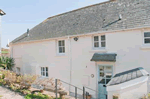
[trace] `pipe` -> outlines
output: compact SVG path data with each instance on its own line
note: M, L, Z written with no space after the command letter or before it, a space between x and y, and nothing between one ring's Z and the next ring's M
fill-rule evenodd
M68 61L69 59L70 69L70 82L68 83L72 84L72 63L71 50L71 40L69 35L68 38L68 54L69 58ZM69 91L71 91L71 86L69 84Z

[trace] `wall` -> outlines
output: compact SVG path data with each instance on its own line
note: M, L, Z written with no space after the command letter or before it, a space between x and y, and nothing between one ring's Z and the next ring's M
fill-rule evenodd
M143 31L141 30L133 30L129 31L123 31L110 33L106 33L106 50L93 50L92 47L92 36L85 36L79 37L79 41L74 41L74 39L72 38L65 38L66 42L66 54L64 55L57 55L57 53L56 40L50 40L38 42L14 45L10 48L14 50L10 52L12 52L14 58L20 58L22 62L20 63L22 63L21 68L22 66L22 73L40 74L40 67L43 66L48 66L49 68L49 76L52 77L59 78L65 81L77 86L81 88L84 85L95 90L97 90L97 68L96 64L104 64L113 65L114 69L114 74L120 72L138 67L144 67L149 73L150 71L149 66L150 62L149 59L150 53L150 49L143 49ZM117 59L116 63L102 62L91 62L90 60L95 52L104 53L102 52L112 53L116 53L117 55ZM97 93L90 91L94 96ZM94 78L91 77L91 74L94 74ZM71 90L75 90L72 87ZM15 64L19 64L19 62ZM70 75L70 71L71 69L71 73Z

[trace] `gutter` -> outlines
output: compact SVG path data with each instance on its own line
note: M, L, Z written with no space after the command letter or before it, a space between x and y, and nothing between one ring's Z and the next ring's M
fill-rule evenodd
M100 31L87 33L74 35L63 36L61 37L49 38L45 39L35 40L26 41L15 43L11 42L10 45L15 45L24 43L37 42L45 41L58 39L65 38L70 37L68 38L79 36L84 36L93 35L100 34L105 33L103 34L110 33L114 33L122 31L136 30L143 29L141 30L150 28L149 24L148 26L134 28L122 29L115 30L105 31Z
M72 58L71 54L72 56L71 51L71 40L69 35L68 37L68 58L69 56L68 60L70 65L70 79L69 83L72 84ZM71 90L71 86L69 84L69 93Z

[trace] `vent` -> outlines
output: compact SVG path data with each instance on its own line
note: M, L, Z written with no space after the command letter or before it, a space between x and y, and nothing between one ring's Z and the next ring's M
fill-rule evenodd
M29 36L29 29L27 29L27 36Z

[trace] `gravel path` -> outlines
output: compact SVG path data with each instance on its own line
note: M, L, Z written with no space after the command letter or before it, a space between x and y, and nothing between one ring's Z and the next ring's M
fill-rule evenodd
M0 96L2 96L0 99L24 99L24 97L20 95L19 94L12 91L8 89L1 86L0 87Z

